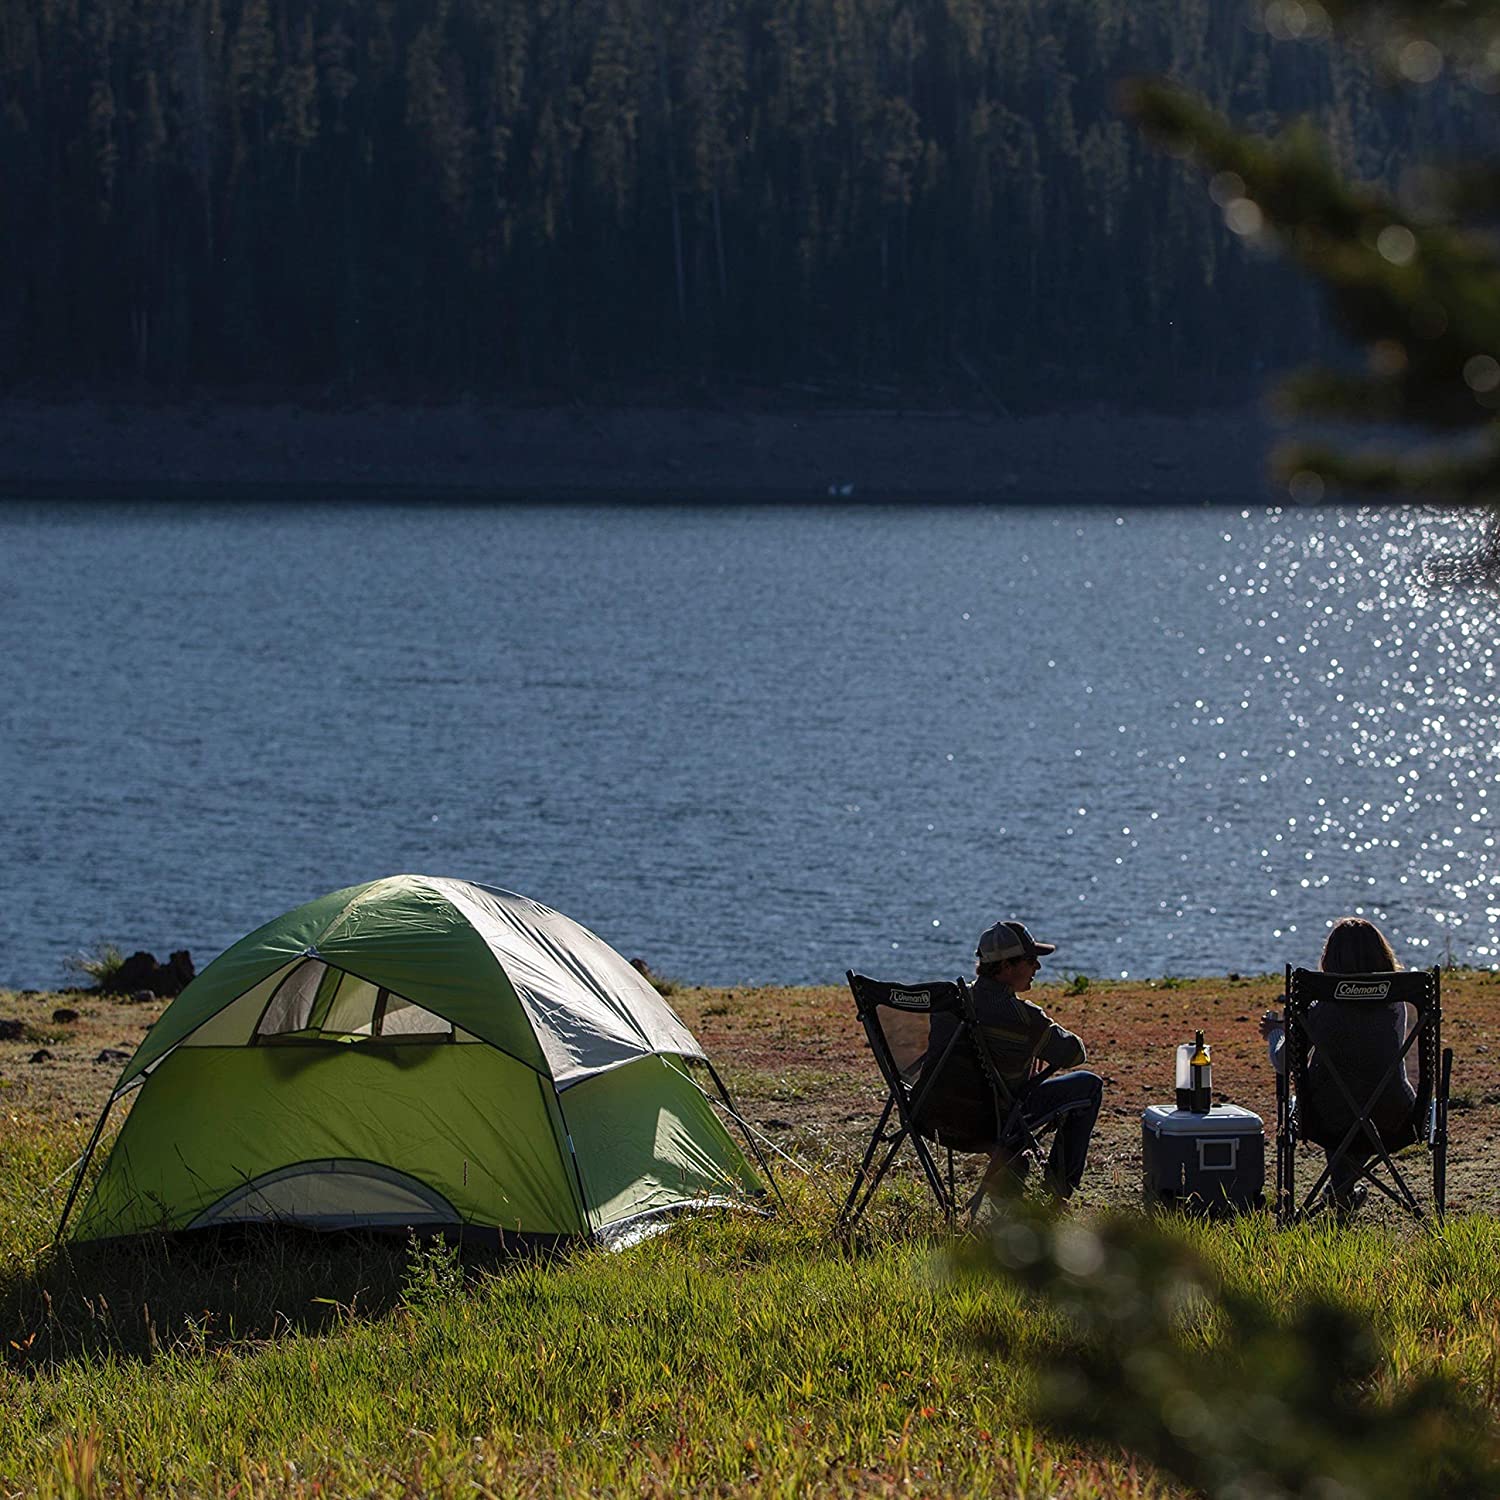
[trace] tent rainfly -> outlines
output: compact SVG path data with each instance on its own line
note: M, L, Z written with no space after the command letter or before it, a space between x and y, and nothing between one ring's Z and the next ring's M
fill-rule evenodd
M644 977L603 941L566 916L513 893L453 879L400 875L332 893L274 920L227 949L171 1003L126 1065L100 1118L64 1209L61 1236L114 1102L135 1089L137 1096L74 1226L75 1240L259 1222L326 1228L431 1228L490 1231L527 1238L616 1237L672 1209L760 1196L761 1185L685 1063L702 1063L727 1106L729 1099L696 1039Z

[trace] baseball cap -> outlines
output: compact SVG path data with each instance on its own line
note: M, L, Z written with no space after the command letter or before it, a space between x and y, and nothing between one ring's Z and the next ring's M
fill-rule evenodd
M1021 956L1038 957L1056 952L1054 944L1036 941L1022 922L998 922L980 935L976 956L983 963L1001 962Z

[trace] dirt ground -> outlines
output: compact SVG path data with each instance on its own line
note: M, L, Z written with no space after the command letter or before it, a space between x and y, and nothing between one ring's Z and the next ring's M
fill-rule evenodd
M1141 1116L1147 1106L1173 1100L1174 1047L1201 1028L1212 1047L1216 1098L1252 1109L1266 1122L1268 1184L1273 1176L1276 1107L1273 1072L1255 1023L1282 993L1279 976L1131 983L1093 981L1082 994L1066 994L1061 986L1038 986L1030 996L1084 1040L1107 1087L1082 1198L1088 1204L1139 1204L1142 1185ZM847 991L839 987L747 990L688 990L670 997L759 1128L795 1157L849 1175L878 1115L884 1094ZM1444 976L1442 1041L1455 1052L1450 1109L1447 1200L1451 1213L1500 1212L1500 973L1460 971ZM1397 1163L1421 1195L1431 1190L1431 1173L1425 1148L1411 1148ZM1301 1149L1296 1180L1305 1193L1323 1166L1321 1151ZM1381 1221L1396 1215L1373 1195L1362 1216Z
M1273 429L1258 407L1244 406L1173 415L1094 408L1039 414L912 407L790 409L743 400L697 406L520 406L470 402L415 406L78 399L63 401L0 399L0 497L28 500L265 498L493 501L574 499L661 502L993 502L1252 503L1269 497L1266 460Z
M1090 1205L1138 1203L1141 1189L1141 1114L1148 1105L1172 1101L1173 1048L1201 1027L1212 1046L1216 1095L1260 1113L1274 1137L1274 1082L1255 1020L1280 994L1279 976L1184 981L1093 982L1080 994L1040 985L1032 996L1089 1044L1091 1066L1105 1078L1106 1094L1082 1201ZM678 989L669 1000L699 1038L754 1127L837 1190L848 1180L882 1102L879 1079L846 989L826 988ZM0 1034L19 1022L20 1035L0 1040L0 1125L92 1123L128 1057L165 1003L135 1003L90 995L0 991ZM1444 976L1444 1043L1454 1049L1447 1198L1452 1213L1500 1213L1500 1153L1500 974L1457 970ZM1401 1160L1416 1183L1431 1188L1425 1149L1413 1147ZM1299 1163L1298 1182L1310 1188L1322 1156L1309 1148ZM1377 1221L1394 1213L1372 1199L1364 1214Z

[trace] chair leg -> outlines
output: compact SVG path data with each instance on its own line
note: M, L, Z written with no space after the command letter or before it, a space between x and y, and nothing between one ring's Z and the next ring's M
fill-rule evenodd
M913 1132L908 1132L920 1163L936 1201L945 1214L951 1221L953 1214L953 1203L951 1195L945 1187L942 1176L933 1159L931 1153L922 1137Z
M952 1224L955 1212L956 1193L952 1150L948 1150L948 1181L946 1185L942 1174L934 1161L925 1141L904 1122L894 1136L887 1138L884 1134L897 1101L892 1096L887 1101L847 1196L835 1222L840 1232L849 1229L861 1219L878 1187L890 1168L902 1142L910 1138L921 1169L936 1202ZM871 1173L871 1164L881 1144L888 1140L889 1147L876 1169Z
M1277 1216L1280 1227L1287 1227L1295 1218L1295 1142L1289 1131L1278 1143L1278 1171L1279 1175Z
M1291 1127L1289 1089L1285 1074L1278 1074L1277 1079L1276 1182L1275 1201L1275 1214L1278 1227L1288 1227L1295 1213L1294 1160L1294 1144Z
M841 1229L852 1227L862 1217L880 1184L889 1170L902 1141L907 1138L907 1133L903 1128L893 1139L879 1166L870 1177L857 1204L851 1213L841 1216L838 1222Z
M971 1229L975 1223L986 1196L986 1184L983 1181L967 1201L964 1212L964 1229Z
M841 1228L851 1221L850 1214L871 1163L882 1140L887 1123L894 1106L894 1100L888 1097L880 1119L872 1134L862 1162L857 1170L850 1190L836 1221Z
M1346 1132L1308 1197L1309 1205L1327 1180L1331 1180L1335 1162L1349 1151L1362 1130L1366 1138L1366 1146L1372 1148L1354 1181L1365 1180L1418 1220L1423 1217L1422 1207L1368 1117L1362 1115ZM1384 1166L1391 1176L1391 1186L1375 1175L1372 1169L1377 1164Z
M1437 1101L1436 1128L1433 1144L1433 1180L1435 1211L1439 1224L1444 1220L1446 1208L1446 1180L1447 1114L1453 1055L1452 1048L1447 1048L1442 1054L1439 1089Z

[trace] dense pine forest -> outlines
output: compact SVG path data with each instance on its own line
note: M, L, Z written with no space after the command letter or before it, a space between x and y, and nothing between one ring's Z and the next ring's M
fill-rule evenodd
M1200 182L1117 116L1115 85L1131 72L1166 72L1259 129L1306 111L1327 130L1344 167L1387 180L1414 144L1433 152L1472 133L1462 100L1436 91L1401 111L1358 60L1325 48L1272 40L1237 0L0 0L0 383L116 383L428 394L657 389L726 382L968 391L1003 401L1240 390L1324 342L1316 300L1295 278L1237 244Z

